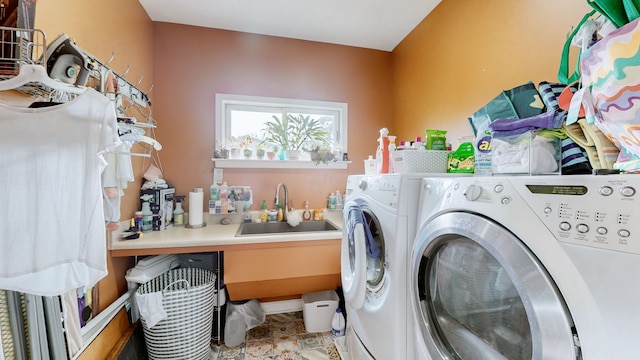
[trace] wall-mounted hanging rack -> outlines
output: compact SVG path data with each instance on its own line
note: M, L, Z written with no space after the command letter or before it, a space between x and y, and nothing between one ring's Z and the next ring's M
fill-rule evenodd
M107 62L103 62L76 44L68 35L63 33L56 38L47 48L46 54L48 60L47 67L51 76L62 81L74 83L78 85L87 85L87 80L90 76L97 80L97 84L102 84L103 79L108 72L112 73L117 82L118 87L117 96L124 96L132 102L140 106L146 107L151 105L148 95L137 86L142 82L142 77L135 85L125 78L130 69L130 65L122 76L108 66L115 56L115 51ZM95 89L104 92L104 89Z
M150 115L150 101L148 95L123 77L129 72L129 67L123 76L115 72L106 65L113 60L115 52L106 64L102 62L75 44L67 35L63 34L52 43L47 45L46 36L42 30L7 27L0 26L0 80L7 80L15 78L26 65L37 65L52 78L64 83L95 87L97 91L104 92L102 87L94 84L102 84L104 75L108 72L112 73L118 84L117 92L104 94L113 101L117 110L127 110L118 108L124 98L128 99L126 105L127 109L132 107L137 110L144 120L139 122L132 117L132 125L142 128L149 128L152 137L144 136L136 142L147 144L149 153L138 154L134 153L119 153L125 155L151 157L150 153L154 150L158 151L161 147L160 143L154 139L153 130L156 126L155 121ZM30 82L15 89L16 90L40 99L52 99L54 95L60 92L41 82ZM142 77L137 84L142 83Z

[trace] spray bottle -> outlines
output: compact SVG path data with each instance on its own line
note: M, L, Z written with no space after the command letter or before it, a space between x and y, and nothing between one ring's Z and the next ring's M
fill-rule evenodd
M377 171L378 174L384 174L389 173L389 140L388 136L389 132L387 128L381 128L380 131L379 145L376 153Z
M173 213L173 216L174 226L183 226L184 224L184 211L182 207L182 202L185 197L186 196L176 196L176 207Z
M144 195L139 198L143 201L142 206L143 222L142 231L145 232L153 230L153 213L150 208L150 203L154 196L147 194Z

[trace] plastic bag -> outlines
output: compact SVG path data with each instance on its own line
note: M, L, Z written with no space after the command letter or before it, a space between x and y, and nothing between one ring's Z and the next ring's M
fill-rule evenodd
M237 346L244 342L246 333L249 330L262 324L265 320L266 316L257 299L253 299L243 303L235 303L231 302L227 303L226 322L224 332L224 340L226 346Z

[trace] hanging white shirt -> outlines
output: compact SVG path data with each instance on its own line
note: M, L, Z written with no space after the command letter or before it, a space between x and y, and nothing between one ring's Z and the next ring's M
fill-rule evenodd
M90 287L107 274L105 229L100 175L106 164L102 154L120 144L118 136L115 111L111 102L101 94L92 89L88 90L68 103L47 107L31 109L0 104L0 201L4 202L0 208L0 288L45 296L59 295L83 286Z

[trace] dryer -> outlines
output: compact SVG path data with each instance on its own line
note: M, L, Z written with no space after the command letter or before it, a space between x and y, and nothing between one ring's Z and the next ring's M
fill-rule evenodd
M640 208L640 175L575 176L433 178L423 179L417 233L411 252L409 292L415 328L414 350L416 359L563 359L628 359L637 357L640 338Z

